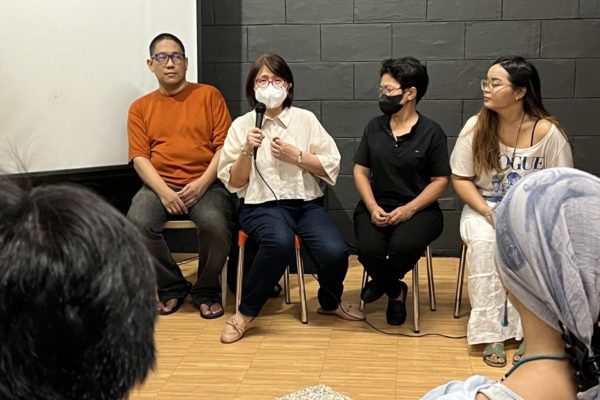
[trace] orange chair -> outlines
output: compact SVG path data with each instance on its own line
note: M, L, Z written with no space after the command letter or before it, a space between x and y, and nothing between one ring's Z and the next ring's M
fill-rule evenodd
M300 236L295 235L295 250L299 292L301 307L301 321L306 324L308 322L306 294L304 276L304 269L302 259L300 254L301 244ZM239 230L238 239L239 252L237 269L236 292L236 311L241 301L243 281L244 258L245 246L248 236L243 230ZM289 281L289 264L286 268L284 275L284 287L286 304L291 304Z

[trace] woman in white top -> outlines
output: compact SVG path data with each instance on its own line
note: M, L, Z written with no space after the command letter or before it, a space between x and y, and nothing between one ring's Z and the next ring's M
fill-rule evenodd
M264 123L260 129L256 127L257 111L251 111L236 119L230 128L222 151L218 169L218 176L228 189L242 199L239 217L240 226L259 246L248 276L239 308L226 324L221 337L222 343L232 343L242 338L251 320L257 316L292 257L294 245L294 234L301 236L302 244L318 269L320 313L334 315L351 320L364 320L364 314L340 305L344 280L348 266L348 248L323 207L321 180L334 185L339 172L341 158L334 141L311 112L292 106L294 84L292 72L286 62L276 54L265 54L255 61L249 72L246 84L246 95L253 109L260 101L266 108Z
M518 315L507 300L496 271L492 252L495 241L495 232L492 219L492 211L502 199L509 188L525 175L547 168L573 165L571 147L565 131L556 118L548 113L542 103L540 81L536 68L522 57L504 57L495 61L488 71L487 78L481 82L483 93L483 106L479 114L470 118L460 133L451 157L452 181L455 191L465 204L461 217L460 228L461 237L467 245L468 282L471 310L467 333L469 345L486 344L483 357L486 364L500 368L506 365L506 354L504 350L504 341L514 338L520 341L522 334ZM516 362L524 351L522 347L517 354Z

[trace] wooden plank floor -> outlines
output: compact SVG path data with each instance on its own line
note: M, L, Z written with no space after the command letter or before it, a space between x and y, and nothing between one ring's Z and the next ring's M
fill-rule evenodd
M229 293L225 316L214 320L203 320L188 301L176 314L159 318L156 328L157 365L144 384L132 392L130 399L272 399L309 386L325 384L353 399L417 399L432 388L453 379L464 379L474 374L482 374L497 379L510 367L499 369L486 366L481 359L480 352L469 351L465 339L449 339L435 336L416 338L381 334L363 322L352 322L317 314L318 303L316 297L318 285L311 275L306 275L309 321L307 325L300 323L298 296L295 275L291 275L293 304L286 305L282 297L270 299L244 339L235 344L223 345L219 340L224 323L233 311L234 296ZM438 311L429 311L425 262L423 257L420 262L421 333L442 333L455 336L465 335L469 304L465 285L461 318L453 319L453 304L458 258L433 258ZM369 305L366 310L368 321L387 332L412 335L412 294L410 290L407 302L409 313L407 321L402 327L391 327L385 323L385 297ZM353 255L346 281L344 299L358 306L362 268ZM185 274L191 282L195 274L196 261L181 265ZM508 349L509 361L515 349ZM410 273L406 281L411 289Z

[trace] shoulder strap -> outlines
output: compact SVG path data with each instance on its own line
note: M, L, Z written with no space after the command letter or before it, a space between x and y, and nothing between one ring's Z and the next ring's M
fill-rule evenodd
M535 121L531 134L531 138L530 147L533 146L534 139L534 135L535 129L540 119L539 119Z

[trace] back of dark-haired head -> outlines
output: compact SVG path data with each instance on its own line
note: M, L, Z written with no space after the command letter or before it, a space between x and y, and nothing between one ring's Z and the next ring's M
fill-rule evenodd
M403 58L383 60L380 72L380 77L387 73L391 75L394 79L400 83L402 89L407 89L414 86L417 91L416 100L417 104L425 94L428 86L429 80L426 66L422 64L419 60L413 57L403 57Z
M271 53L267 53L260 56L255 60L248 73L245 86L245 93L251 108L255 107L257 103L254 93L255 80L262 66L267 67L272 73L286 81L291 86L287 89L288 95L282 104L283 108L291 107L293 101L294 81L292 72L289 66L281 56Z
M138 231L117 211L96 195L84 189L71 186L41 186L28 190L6 180L0 181L0 330L0 399L44 399L48 400L87 399L122 399L134 384L143 381L154 364L155 282L153 262Z
M184 46L182 42L179 38L174 35L170 33L162 33L158 35L150 42L149 49L150 56L154 56L154 51L157 44L158 43L163 40L169 40L173 41L177 43L181 49L181 51L185 56L185 50Z

